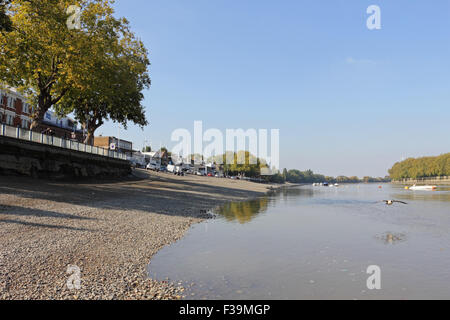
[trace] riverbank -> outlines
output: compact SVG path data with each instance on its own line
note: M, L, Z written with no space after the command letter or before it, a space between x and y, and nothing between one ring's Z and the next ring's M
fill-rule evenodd
M271 186L248 182L192 176L180 177L164 174L150 173L139 170L134 173L140 178L117 182L85 183L72 184L61 182L53 182L16 177L0 176L0 269L0 299L172 299L181 297L183 289L173 287L167 283L147 279L146 268L152 256L162 248L182 238L191 225L209 217L208 210L230 201L240 201L263 196ZM75 265L81 269L81 290L68 290L67 281L71 275L67 273L68 265Z
M393 184L410 185L450 185L450 177L437 177L433 178L429 178L411 179L405 179L397 181L392 181Z

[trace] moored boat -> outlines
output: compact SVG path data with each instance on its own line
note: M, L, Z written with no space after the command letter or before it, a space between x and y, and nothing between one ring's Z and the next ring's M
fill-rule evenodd
M437 186L419 186L415 185L411 187L410 186L409 190L418 191L433 191L437 190Z

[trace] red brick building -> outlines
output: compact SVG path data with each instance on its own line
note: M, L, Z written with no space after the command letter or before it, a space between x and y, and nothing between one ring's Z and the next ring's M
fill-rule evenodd
M132 156L134 152L133 150L133 146L132 142L120 139L114 137L104 136L106 137L100 136L94 138L94 146L99 147L110 150L118 151L126 154L130 156ZM113 145L114 149L111 148Z
M13 90L0 90L0 122L11 126L24 128L28 129L31 123L31 115L33 108L29 104L25 102L22 96Z
M25 98L12 88L7 90L0 90L0 122L11 126L29 129L32 121L32 115L34 108L25 101ZM49 111L45 114L42 124L41 124L32 131L41 132L50 132L57 137L76 140L82 142L83 140L83 132L77 128L77 124L73 119L65 117L63 118L58 118L53 112Z

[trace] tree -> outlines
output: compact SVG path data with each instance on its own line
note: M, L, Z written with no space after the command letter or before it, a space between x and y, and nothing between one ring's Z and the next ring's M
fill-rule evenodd
M267 167L265 161L258 158L247 151L240 151L236 152L228 151L224 154L211 157L205 160L212 163L223 165L223 168L226 173L232 175L244 174L247 177L253 178L260 177L261 173L261 169ZM196 155L196 159L200 160L203 159L203 155Z
M14 27L11 32L1 34L0 41L0 80L11 86L16 87L28 96L31 103L36 106L33 111L31 128L33 129L41 123L46 112L58 103L73 88L80 87L79 83L82 76L87 74L96 67L97 59L93 59L97 54L102 53L102 48L107 47L111 39L108 37L100 39L98 31L104 20L112 19L113 11L108 0L43 0L37 1L11 0L10 15ZM76 5L82 8L81 25L81 30L69 30L67 23L70 15L65 12L70 5Z
M96 34L98 38L93 49L96 53L93 58L94 63L91 69L80 70L72 87L56 108L59 112L65 114L73 112L87 133L85 143L92 144L95 132L107 119L122 124L126 129L128 120L143 127L148 124L145 114L144 108L141 103L144 98L142 91L149 88L151 82L147 70L149 63L144 45L129 31L128 24L125 20L119 20L109 17L96 26ZM106 42L100 40L106 38L110 40Z
M412 158L407 159L401 162L396 163L393 167L389 170L390 178L394 180L399 180L411 178L412 179L432 177L450 176L450 153L446 153L437 157L424 157L416 159Z
M282 176L284 181L287 181L288 175L288 170L285 168L283 171L283 172Z
M10 2L10 0L0 0L0 32L5 31L5 32L9 32L12 31L12 23L8 15L6 14L7 6Z

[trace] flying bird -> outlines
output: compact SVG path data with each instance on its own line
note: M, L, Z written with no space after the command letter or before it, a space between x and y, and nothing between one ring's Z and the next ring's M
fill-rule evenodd
M392 200L384 200L382 201L386 203L386 205L390 205L388 206L395 204L395 203L399 203L407 205L408 203L402 201Z

